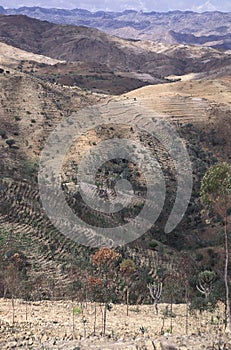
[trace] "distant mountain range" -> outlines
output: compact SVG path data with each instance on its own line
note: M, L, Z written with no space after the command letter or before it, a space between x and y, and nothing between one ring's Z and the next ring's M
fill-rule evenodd
M111 12L99 11L94 13L87 10L81 9L66 10L62 9L49 9L38 7L23 7L16 9L5 9L0 6L0 13L7 15L26 15L30 17L59 24L66 24L81 25L89 27L96 28L113 35L124 38L138 40L151 40L164 43L198 45L208 46L220 49L227 50L231 49L231 13L213 12L196 13L191 11L182 12L180 11L173 11L164 13L154 12L146 13L133 10L127 10L123 12Z
M111 71L119 73L123 72L123 75L130 75L135 73L136 78L146 74L150 83L166 82L165 77L172 75L182 75L190 73L212 72L215 68L218 72L220 68L229 67L231 55L223 53L208 47L199 47L184 45L174 45L150 42L127 40L115 37L93 28L87 28L83 26L65 25L56 24L31 18L21 15L16 15L8 16L2 15L0 18L0 42L7 44L32 53L47 56L54 59L63 60L67 62L84 62L91 66L97 64L105 65Z

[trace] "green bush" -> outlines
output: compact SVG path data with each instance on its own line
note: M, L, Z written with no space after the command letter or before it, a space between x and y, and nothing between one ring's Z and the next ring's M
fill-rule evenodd
M15 144L15 140L13 139L7 139L6 142L9 147L12 148L13 145Z
M6 131L2 129L0 129L0 135L2 138L6 138Z
M158 247L159 245L157 241L154 240L150 242L149 245L150 249L154 249Z

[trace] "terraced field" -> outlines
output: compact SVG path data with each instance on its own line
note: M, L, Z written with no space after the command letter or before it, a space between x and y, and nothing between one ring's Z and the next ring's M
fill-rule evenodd
M136 99L136 103L147 108L147 107L166 116L167 120L184 124L190 123L211 125L217 122L215 113L219 108L222 113L226 114L230 114L230 80L225 81L221 80L191 80L161 85L147 86L124 95L131 99Z
M28 276L30 281L40 284L45 271L48 279L42 285L43 292L52 295L47 284L55 284L56 295L61 296L73 280L73 265L76 273L81 277L85 270L90 274L90 257L93 251L74 243L72 227L65 222L65 235L61 234L52 224L41 205L39 189L37 185L37 174L40 154L48 137L58 124L66 122L68 117L76 114L76 125L87 129L85 109L86 105L95 116L99 110L101 126L96 126L81 134L78 140L74 142L65 158L62 169L62 184L66 199L72 210L93 225L108 227L131 222L142 206L146 195L144 174L140 171L136 177L137 168L131 163L126 169L117 162L106 164L97 178L100 185L85 182L85 192L91 200L102 193L113 201L116 195L115 182L125 169L134 186L134 193L129 190L123 199L126 209L121 217L117 213L110 215L92 210L81 200L75 180L76 166L89 150L96 148L104 141L115 137L136 143L135 155L142 157L142 146L154 154L163 172L168 195L163 211L155 226L145 235L122 250L123 257L131 257L139 267L140 276L144 275L144 269L149 276L155 276L160 266L167 271L177 270L181 255L178 250L179 245L185 249L199 244L200 248L209 248L208 229L202 221L198 196L199 182L206 169L215 159L230 160L230 82L228 77L211 81L195 76L181 77L182 81L145 87L120 96L108 96L81 90L79 87L70 87L51 83L19 70L14 61L5 62L4 71L0 76L1 92L1 134L0 138L1 154L1 179L0 186L1 206L0 227L3 240L3 255L8 252L13 233L15 250L24 253L28 266ZM173 141L166 137L165 123L170 123L188 149L193 168L193 190L195 195L190 202L190 209L177 229L170 235L164 235L164 229L176 197L176 169L170 155ZM77 226L76 232L92 245L96 235L94 229ZM156 121L156 137L138 129L136 125L149 128L148 118L154 116ZM59 208L59 196L53 202ZM150 201L148 209L153 209L154 201ZM103 157L109 151L105 148L102 152ZM141 300L137 289L136 300ZM111 170L107 173L107 168L110 164ZM121 290L119 298L124 298ZM13 139L13 144L6 142ZM138 281L133 281L134 287Z

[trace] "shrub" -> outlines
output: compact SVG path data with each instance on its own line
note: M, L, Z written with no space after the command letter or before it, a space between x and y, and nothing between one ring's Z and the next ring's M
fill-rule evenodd
M158 247L158 245L159 245L157 241L154 240L150 242L149 245L150 249L154 249Z
M6 131L2 129L0 129L0 135L3 139L6 138Z
M9 147L12 148L13 145L15 144L15 140L13 139L7 139L6 142Z

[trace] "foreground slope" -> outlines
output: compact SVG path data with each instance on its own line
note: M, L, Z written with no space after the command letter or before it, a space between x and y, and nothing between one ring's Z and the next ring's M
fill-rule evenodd
M160 315L155 315L153 309L153 305L133 305L129 307L129 317L126 315L126 305L114 305L111 311L108 315L107 329L105 337L100 336L101 330L101 313L99 304L96 305L96 319L95 326L93 317L95 305L89 302L83 310L87 323L85 328L86 336L84 336L84 329L82 321L82 315L75 315L75 327L73 332L73 317L72 313L73 305L71 301L44 301L28 304L28 323L25 323L25 305L19 300L16 301L17 319L13 335L10 325L12 321L10 300L0 300L2 313L2 332L0 341L1 349L4 350L14 346L28 348L32 347L37 350L43 350L44 348L58 350L71 350L75 349L86 350L132 350L143 349L147 350L160 349L167 350L171 349L178 350L184 349L186 350L211 349L228 348L231 338L229 333L223 332L222 321L219 321L219 311L215 312L214 319L218 319L217 324L211 324L210 314L206 313L200 316L200 320L196 319L194 315L189 315L189 323L188 336L186 333L184 316L185 312L185 305L181 304L173 305L174 318L173 323L173 334L167 333L171 326L171 322L170 317L166 318L164 325L166 332L163 336L163 326L162 315L166 310L166 304L160 304ZM140 329L146 329L143 335ZM82 309L79 303L77 308ZM220 313L223 311L221 307ZM51 319L53 324L51 327Z

